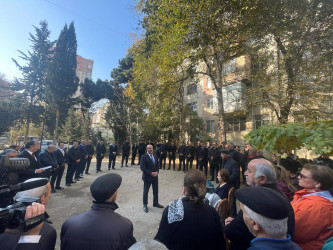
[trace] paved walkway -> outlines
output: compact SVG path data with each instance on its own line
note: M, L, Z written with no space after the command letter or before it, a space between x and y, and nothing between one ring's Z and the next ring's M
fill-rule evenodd
M63 176L62 186L66 188L52 195L46 209L49 214L58 235L56 249L60 249L60 233L63 222L72 216L89 210L92 203L92 198L90 194L90 185L97 177L107 173L115 172L121 175L123 179L118 194L117 203L120 208L115 211L131 220L134 226L134 235L137 240L152 239L156 235L158 227L162 214L163 209L152 207L152 189L149 193L148 204L149 211L147 214L143 212L142 207L143 182L141 178L142 173L138 165L120 168L120 163L117 161L115 170L107 170L107 164L105 158L102 167L103 172L95 173L95 161L91 165L90 175L85 175L78 183L74 184L70 187L66 187ZM161 170L159 177L159 203L165 206L171 201L175 200L181 196L184 175L183 171Z

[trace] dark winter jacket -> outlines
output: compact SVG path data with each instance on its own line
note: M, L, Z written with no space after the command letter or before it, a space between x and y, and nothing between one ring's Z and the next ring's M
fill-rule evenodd
M127 249L134 244L136 240L133 235L133 224L127 219L114 212L118 207L116 203L99 202L101 203L94 203L89 211L72 217L65 221L61 230L61 250L92 250Z

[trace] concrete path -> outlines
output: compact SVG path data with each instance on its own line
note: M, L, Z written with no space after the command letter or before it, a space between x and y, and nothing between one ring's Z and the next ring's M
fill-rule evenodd
M66 189L57 191L57 193L52 194L46 209L54 226L57 231L57 240L56 249L60 249L60 233L62 224L70 217L86 211L90 209L92 202L92 198L90 194L90 184L98 177L104 174L113 172L121 175L123 179L118 194L117 203L119 207L116 212L131 220L134 226L134 235L137 241L148 239L153 239L157 232L163 209L156 208L152 206L153 198L151 188L149 192L148 203L149 212L147 214L143 212L142 208L143 182L141 178L142 173L138 165L120 168L120 163L117 162L115 170L107 170L107 164L105 158L102 167L102 172L95 174L95 162L91 162L90 175L84 175L84 178L70 187L66 187L64 181L64 175L61 185ZM184 174L185 173L181 171L165 170L161 170L159 176L159 203L165 206L171 201L181 197Z

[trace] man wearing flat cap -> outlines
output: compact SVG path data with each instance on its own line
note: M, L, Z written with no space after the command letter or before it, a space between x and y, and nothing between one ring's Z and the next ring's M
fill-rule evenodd
M62 225L61 234L61 250L90 250L123 249L127 249L136 242L136 240L133 235L133 225L130 220L127 219L114 212L118 207L116 203L117 193L122 181L121 175L111 173L99 177L91 184L90 188L91 194L94 199L93 204L90 210L84 213L71 217Z
M241 210L243 211L243 218L246 225L249 230L256 238L251 241L250 250L269 249L282 249L297 250L301 249L298 245L291 241L291 237L287 233L287 226L289 211L289 202L283 196L283 195L269 188L261 187L249 187L247 188L238 189L235 194L240 203Z
M288 233L291 237L293 239L295 228L295 217L293 209L290 204L288 200L278 189L276 185L276 174L275 169L272 164L268 160L264 159L254 159L249 162L247 170L245 173L247 183L249 186L264 187L272 189L275 192L282 195L282 197L288 201L288 223L287 225ZM245 224L242 211L239 211L235 218L228 217L225 221L225 227L224 229L226 237L230 240L233 249L245 249L249 248L254 237Z

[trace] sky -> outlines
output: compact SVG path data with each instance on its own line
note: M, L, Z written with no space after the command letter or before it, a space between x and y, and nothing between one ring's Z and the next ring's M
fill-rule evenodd
M0 73L6 75L7 80L11 80L15 77L21 77L20 72L15 65L11 58L19 59L18 61L24 63L24 61L20 60L18 50L26 53L30 48L29 33L34 34L34 26L38 27L41 20L47 20L51 33L50 40L56 40L65 24L74 21L77 39L77 54L85 58L94 60L93 72L92 77L95 82L99 78L103 80L111 78L110 75L112 69L118 67L118 61L125 56L128 49L131 45L133 41L133 34L138 32L138 26L139 18L134 8L135 0L27 0L0 0Z

